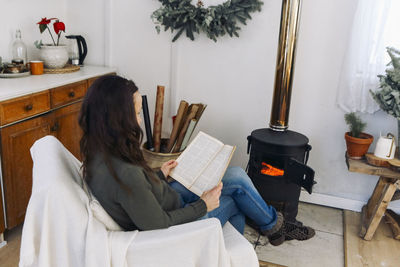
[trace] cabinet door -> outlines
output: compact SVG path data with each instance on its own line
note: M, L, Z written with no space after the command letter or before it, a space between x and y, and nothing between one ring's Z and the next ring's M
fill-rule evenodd
M56 136L60 141L76 158L81 159L80 154L80 146L79 144L82 134L81 128L79 127L78 120L80 109L82 102L78 102L62 108L58 109L54 111L54 123L52 127L53 129L57 129L55 133Z
M0 234L4 232L5 228L4 214L3 207L2 196L1 187L0 189Z
M1 129L2 157L3 178L6 203L7 229L10 229L23 222L28 202L31 194L32 182L32 170L33 164L30 153L30 149L34 142L50 133L50 125L51 119L50 115L44 115L36 118L15 124Z

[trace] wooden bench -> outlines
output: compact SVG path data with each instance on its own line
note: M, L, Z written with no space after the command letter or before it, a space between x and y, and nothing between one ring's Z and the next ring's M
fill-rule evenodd
M366 174L379 176L379 179L371 196L367 204L362 209L360 236L365 240L371 240L387 208L387 207L400 183L400 172L391 169L387 167L378 167L369 165L365 159L355 160L356 159L351 159L346 156L346 161L349 171Z

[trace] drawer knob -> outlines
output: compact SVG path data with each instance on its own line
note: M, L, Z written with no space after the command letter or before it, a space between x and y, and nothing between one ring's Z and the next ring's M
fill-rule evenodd
M73 92L69 92L68 96L71 98L75 97L75 92L71 91Z
M57 122L49 129L53 132L59 131L58 130L60 126L58 122Z
M25 110L28 111L32 110L33 109L33 105L31 104L29 104L25 106Z

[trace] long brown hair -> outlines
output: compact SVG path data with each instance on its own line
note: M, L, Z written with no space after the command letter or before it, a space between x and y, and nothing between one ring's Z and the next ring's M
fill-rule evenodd
M133 97L133 94L139 90L134 82L116 75L107 75L99 78L89 87L86 95L83 101L79 117L79 124L83 131L83 135L80 141L80 146L83 163L83 175L85 179L92 179L88 166L96 152L101 154L110 172L116 181L125 187L119 178L111 164L110 155L127 162L142 167L147 175L155 180L153 172L144 160L140 145L142 141L143 133L137 121Z

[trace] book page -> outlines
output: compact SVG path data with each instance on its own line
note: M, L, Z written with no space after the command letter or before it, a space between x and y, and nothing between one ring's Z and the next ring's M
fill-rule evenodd
M200 196L203 192L211 189L219 183L223 176L230 161L235 148L235 147L228 145L224 145L224 146L217 155L214 159L201 174L198 178L189 189L196 194Z
M223 147L223 143L216 139L202 132L200 132L189 145L183 153L177 158L178 165L171 171L170 176L185 186L185 187L190 188L195 181L214 158L221 149Z

